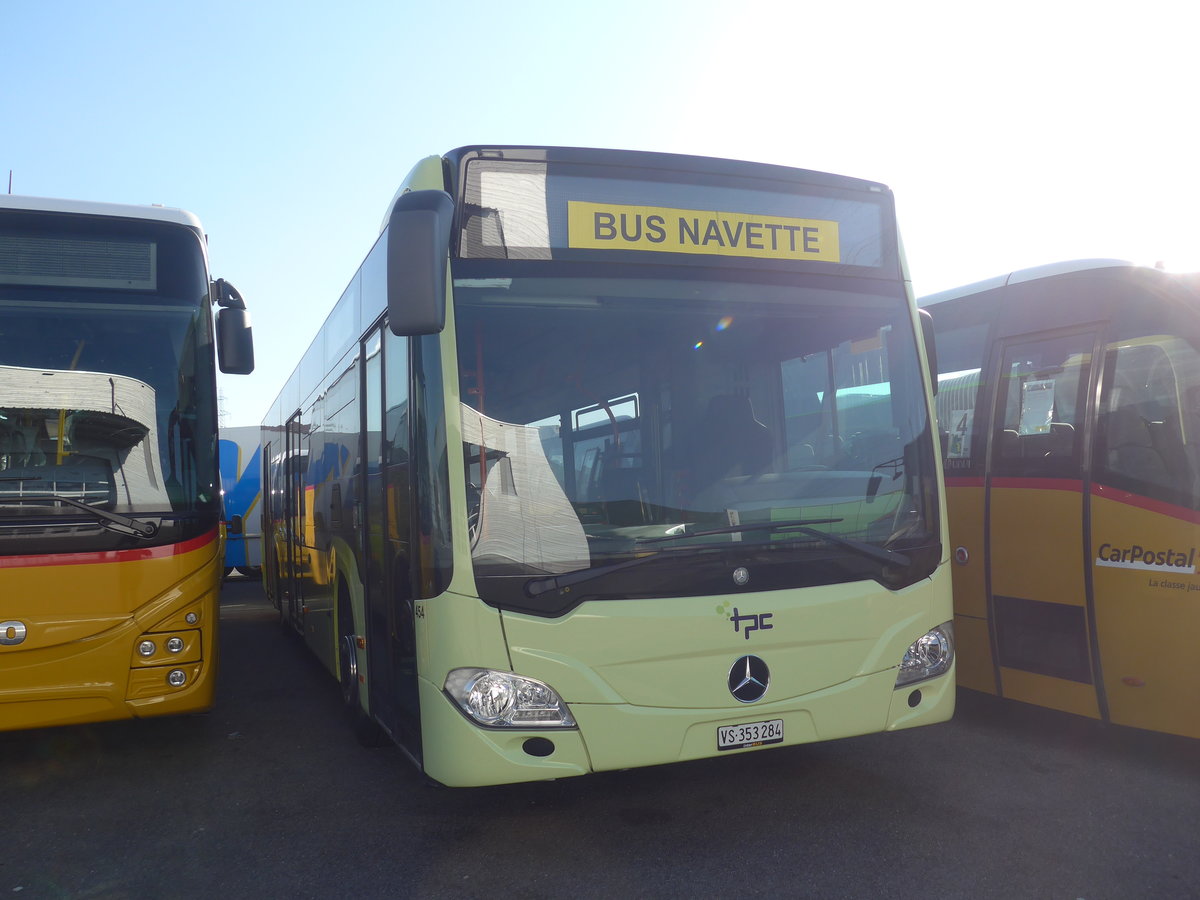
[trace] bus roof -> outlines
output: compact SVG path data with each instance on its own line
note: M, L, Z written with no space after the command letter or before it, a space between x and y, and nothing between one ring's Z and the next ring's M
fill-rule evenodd
M0 209L6 209L99 216L156 221L187 226L203 236L203 226L195 215L182 209L152 205L138 205L13 195L0 195Z
M883 183L825 172L775 164L723 158L650 151L561 146L491 144L476 144L455 148L442 155L428 156L417 163L401 183L387 207L380 229L381 234L386 227L398 197L412 189L417 180L437 170L440 180L442 167L447 166L455 171L450 176L455 179L465 160L478 157L525 162L543 162L609 166L726 176L746 176L805 184L825 185L890 195L891 189Z
M498 159L510 158L521 161L536 161L628 166L673 171L736 175L753 174L780 180L832 185L881 192L891 192L885 184L851 176L776 164L726 158L640 150L559 146L517 145L494 145L481 144L458 147L446 153L444 159L458 165L465 157L483 156Z
M1006 286L1060 275L1089 270L1108 268L1146 268L1130 261L1114 259L1085 259L1053 263L1014 271L1010 273L918 298L918 305L923 308L947 301Z

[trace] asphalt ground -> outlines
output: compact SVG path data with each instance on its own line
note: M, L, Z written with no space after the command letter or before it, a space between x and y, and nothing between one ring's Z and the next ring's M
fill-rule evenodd
M1200 896L1200 741L1132 731L961 690L954 721L928 728L545 783L471 789L431 788L397 749L359 747L346 723L336 683L281 625L255 582L230 580L222 599L221 673L215 709L203 715L0 734L0 895L18 898L401 897L437 898L764 897L1180 898Z

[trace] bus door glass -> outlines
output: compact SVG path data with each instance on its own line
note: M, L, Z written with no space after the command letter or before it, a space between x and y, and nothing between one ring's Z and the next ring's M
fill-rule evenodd
M282 564L282 589L281 612L285 620L298 627L300 622L302 568L304 556L303 539L304 493L305 467L302 452L302 415L298 413L287 422L284 439L285 443L283 463L283 516L285 537Z
M1200 684L1200 583L1195 569L1200 536L1197 489L1200 412L1200 342L1193 326L1171 321L1164 306L1154 306L1152 311L1126 310L1117 338L1106 346L1094 454L1095 482L1092 491L1092 557L1097 638L1110 717L1115 723L1200 737L1200 716L1195 711L1195 686Z
M409 367L408 340L381 326L367 338L366 388L366 538L367 543L366 616L371 711L385 725L395 739L414 753L419 753L415 636L410 549L410 465Z
M1083 545L1082 453L1090 364L1096 340L1093 332L1060 333L1001 344L987 483L988 595L993 649L1002 695L1095 717L1100 713L1093 683Z

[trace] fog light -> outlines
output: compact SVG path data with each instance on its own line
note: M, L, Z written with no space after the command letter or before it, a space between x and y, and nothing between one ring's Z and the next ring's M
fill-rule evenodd
M898 672L895 687L899 687L939 676L948 671L953 661L954 653L953 627L951 622L946 622L928 632L912 644L905 653Z
M165 645L167 651L173 654L178 654L183 650L185 645L183 639L176 636L168 639Z
M483 669L459 669L451 672L445 681L445 691L472 719L481 724L491 726L527 728L536 727L572 727L575 723L565 703L553 689L541 682L510 673Z
M139 643L137 650L138 654L143 657L151 657L156 651L156 646L154 642L150 640L144 640Z
M199 619L198 613L193 612L188 612L185 617L185 620L188 624L193 625L197 623Z
M174 669L168 674L167 679L168 684L173 687L181 687L187 682L187 674L182 669Z

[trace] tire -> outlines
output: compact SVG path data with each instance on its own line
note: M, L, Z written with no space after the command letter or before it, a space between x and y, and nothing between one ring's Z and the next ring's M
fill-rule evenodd
M389 735L362 709L361 684L358 668L357 637L355 633L348 590L343 582L339 582L337 611L338 645L338 672L343 702L351 728L359 744L365 747L381 747L390 743Z

